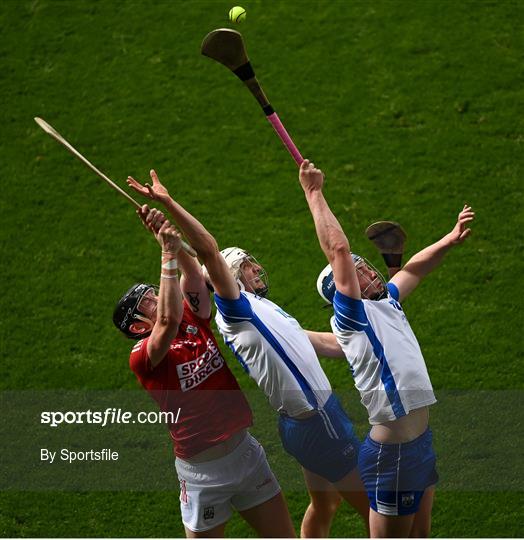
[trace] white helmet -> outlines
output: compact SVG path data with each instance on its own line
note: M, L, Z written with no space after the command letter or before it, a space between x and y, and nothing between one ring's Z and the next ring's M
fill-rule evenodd
M336 288L334 280L333 273L331 266L328 264L320 273L317 279L317 290L319 294L324 300L330 304L332 304ZM378 297L371 299L378 300L386 297L387 295L386 281L380 272L366 259L356 254L352 253L352 258L358 273L359 266L363 263L365 264L374 271L384 287L382 294ZM372 283L371 281L361 293L363 298L370 299L366 295L367 290Z
M257 295L264 297L268 291L268 279L267 274L263 268L253 256L243 249L236 247L230 247L224 249L220 252L224 259L233 276L236 280L242 290L245 290L245 286L241 279L243 275L241 266L244 262L248 261L257 265L260 269L259 273L256 279L261 281L264 285L256 287L253 283L253 289Z
M235 247L230 247L224 249L220 251L228 266L235 279L240 279L241 273L240 267L242 263L245 260L250 257L249 253L241 248Z
M317 279L317 290L322 299L329 304L332 304L335 292L335 285L332 268L329 263L320 273Z
M240 266L242 263L249 255L246 251L236 247L229 248L225 248L219 252L225 260L231 272L237 281L241 289L242 290L246 289L240 280ZM209 273L206 266L202 264L202 270L207 284L209 288L213 289Z

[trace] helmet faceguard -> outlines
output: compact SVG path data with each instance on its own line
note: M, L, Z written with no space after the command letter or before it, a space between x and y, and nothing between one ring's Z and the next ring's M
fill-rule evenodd
M140 339L149 336L154 326L154 321L150 319L144 311L144 306L146 301L151 301L153 295L155 298L158 294L158 287L150 284L137 284L132 287L122 296L115 309L113 315L113 321L116 327L124 333L128 337L132 339ZM139 322L148 324L140 332L132 327Z
M255 294L262 297L266 296L269 290L268 277L264 269L253 256L246 251L237 247L225 248L220 252L225 260L228 267L239 285L241 290L245 290L245 282L249 283ZM249 263L258 267L258 274L253 278L249 279L244 272L245 268L245 263Z
M352 253L352 257L359 279L361 290L361 294L362 298L372 300L380 300L387 297L386 281L382 275L371 263L361 256ZM332 304L336 288L332 270L330 265L328 264L319 275L317 281L317 290L320 296L328 303ZM372 296L368 295L369 289L377 284L377 279L382 285L383 291ZM363 270L364 265L373 271L377 276L372 280ZM364 280L364 286L360 283Z
M380 271L366 259L353 253L356 271L359 276L359 280L362 298L370 300L380 300L387 297L387 292L386 281ZM373 271L376 277L372 279L363 270L364 266ZM372 293L371 288L377 288L377 282L382 285L382 291ZM355 261L355 257L359 259ZM364 282L364 287L362 282Z

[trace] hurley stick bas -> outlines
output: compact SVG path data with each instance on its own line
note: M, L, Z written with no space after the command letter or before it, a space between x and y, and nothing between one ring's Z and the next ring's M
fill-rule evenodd
M389 221L380 221L370 225L366 230L366 234L368 238L377 248L381 254L385 262L388 269L389 278L393 277L400 269L402 264L402 258L404 251L404 246L407 236L404 230L398 223Z
M246 86L258 102L275 131L299 167L303 159L299 151L274 110L262 89L249 60L242 35L237 31L229 29L218 29L209 33L204 39L201 46L201 53L206 56L222 64L235 74Z

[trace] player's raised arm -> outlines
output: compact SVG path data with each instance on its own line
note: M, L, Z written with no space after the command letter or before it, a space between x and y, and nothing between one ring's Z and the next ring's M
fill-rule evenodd
M319 243L332 268L337 290L349 297L356 299L361 299L360 287L354 263L351 256L349 242L338 221L330 209L322 192L324 177L323 173L307 160L304 160L300 167L299 178L314 221Z
M182 272L180 283L183 295L194 314L203 319L208 319L211 314L211 304L209 290L207 287L203 271L201 266L197 259L187 254L184 250L180 250L178 256L179 265Z
M151 170L150 174L152 181L152 185L147 183L142 185L133 178L128 176L127 182L129 186L142 195L160 202L164 205L182 232L196 251L201 260L205 264L215 291L224 299L237 299L240 295L239 287L229 270L219 250L215 239L200 222L171 197L167 189L161 184L155 171Z
M470 206L466 205L458 215L457 222L451 232L447 234L437 242L427 247L412 257L405 265L391 280L399 290L399 300L401 301L407 297L417 286L423 278L436 268L441 262L446 253L454 246L462 244L467 237L471 234L471 230L466 225L474 220L475 214Z
M189 255L182 249L178 253L178 264L181 271L180 286L184 297L190 306L194 314L204 319L210 318L211 312L211 304L209 294L202 267L196 258ZM166 219L163 213L156 209L151 211L155 219L151 218L150 225L147 221L147 216L149 213L149 206L145 205L137 212L145 224L144 225L156 235L161 226Z
M158 365L168 352L170 344L177 334L183 313L183 299L178 278L177 257L181 249L181 240L179 234L170 222L166 220L162 213L155 209L150 209L145 205L137 212L146 226L155 236L162 249L159 296L157 300L145 298L140 301L144 303L150 302L151 306L144 305L143 309L146 310L156 305L156 314L151 313L151 317L155 322L147 344L147 351L152 367Z

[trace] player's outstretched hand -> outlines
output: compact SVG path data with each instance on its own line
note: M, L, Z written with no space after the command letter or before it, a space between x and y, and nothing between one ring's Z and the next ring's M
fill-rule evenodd
M319 169L315 168L315 164L306 159L301 163L299 174L299 178L301 185L305 192L309 192L318 190L322 189L324 181L324 176L323 172Z
M155 171L152 169L150 173L152 184L146 183L143 185L129 175L126 181L128 185L138 193L148 198L162 202L165 202L170 196L168 190L161 184Z
M182 244L180 236L176 228L167 220L165 220L156 235L157 240L162 248L162 251L169 253L176 254L180 251Z
M471 229L467 228L467 224L473 220L475 216L475 212L473 212L471 207L466 204L460 213L459 213L457 222L455 226L448 236L449 240L452 245L457 245L463 243L466 238L471 234Z

